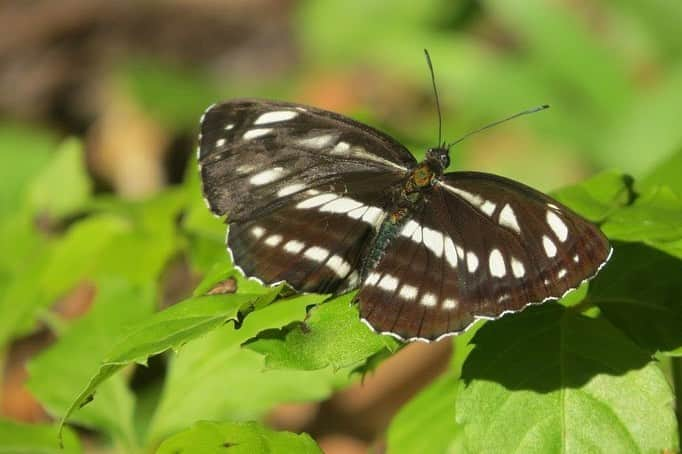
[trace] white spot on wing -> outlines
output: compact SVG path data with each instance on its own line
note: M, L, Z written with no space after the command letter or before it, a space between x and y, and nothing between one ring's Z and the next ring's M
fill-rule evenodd
M249 182L254 185L261 186L270 183L279 179L284 175L284 169L281 167L274 167L274 168L262 171L256 174L250 178Z
M515 258L516 257L511 257L511 266L513 274L516 278L520 278L524 276L525 274L525 268L522 262Z
M234 128L235 124L233 123L229 123L231 124L227 124L224 128L224 130L228 131Z
M547 222L550 227L554 232L559 240L562 242L566 241L568 234L568 229L566 225L559 216L552 211L548 210L546 214L546 218Z
M380 274L375 272L370 272L365 280L364 285L373 286L375 286L379 280L381 276Z
M436 305L437 301L436 296L432 293L425 293L422 297L420 303L424 306L428 307L432 307Z
M305 244L299 241L295 240L289 240L284 246L284 250L289 253L294 254L298 254L305 246Z
M460 260L464 260L465 253L462 247L458 245L455 245L455 248L458 256Z
M444 248L445 258L452 268L456 268L458 261L455 246L450 237L446 237L444 243Z
M414 300L416 298L418 291L417 287L411 285L405 284L404 283L399 292L399 295L404 299L410 300Z
M418 226L414 231L411 237L411 240L417 243L421 243L422 242L423 234L423 230L422 228L419 224Z
M267 134L273 130L270 128L255 128L245 132L242 137L245 140L249 140L266 135Z
M552 240L547 236L543 236L542 240L544 249L547 256L547 257L551 258L555 256L556 256L557 250L556 246Z
M225 138L221 138L217 140L215 145L217 146L215 147L221 147L226 143L226 139Z
M352 210L347 213L348 216L354 219L360 219L366 213L369 208L368 206L361 206L357 208Z
M253 226L250 231L253 236L258 239L262 237L264 235L265 231L265 229L263 227L259 226Z
M303 209L315 208L339 197L335 194L331 193L321 193L323 194L316 195L300 202L296 206L296 208Z
M443 234L440 232L427 227L422 228L423 236L423 241L426 247L432 251L437 257L442 257L443 254L444 242Z
M410 238L414 233L420 226L417 222L413 220L409 220L403 227L401 230L401 236Z
M298 114L297 112L288 110L284 110L280 111L274 111L265 113L259 116L254 123L254 125L258 125L289 120L297 116Z
M345 153L350 157L373 161L389 167L397 168L403 171L407 170L405 167L389 160L383 158L372 153L367 152L363 147L359 146L353 146Z
M327 249L317 246L311 246L304 252L304 256L307 258L317 262L323 262L329 257L330 253Z
M383 210L377 207L370 206L367 212L363 215L361 219L371 225L376 226L381 218L382 220L384 215L385 214Z
M567 270L562 268L558 273L557 276L560 279L566 276L567 274Z
M321 212L346 213L350 211L363 206L362 203L350 198L346 197L341 197L329 202L324 205L319 209Z
M268 236L264 242L267 245L273 247L277 246L282 240L283 239L281 235L277 234L273 234L273 235Z
M506 266L502 255L499 249L493 249L489 256L489 269L492 276L497 277L504 277L506 274Z
M350 148L350 145L346 142L340 141L331 151L331 153L336 154L346 154Z
M512 229L518 233L520 233L520 228L517 219L513 210L509 204L505 204L501 211L500 210L498 221L500 225L507 227Z
M388 274L385 274L378 283L378 287L382 289L390 292L395 291L399 283L398 279Z
M279 197L283 197L299 192L305 188L305 184L292 184L282 188L277 192L277 196Z
M359 284L359 274L357 271L353 271L347 279L347 283L345 287L349 289L356 288Z
M326 266L336 273L337 277L343 278L347 276L351 269L351 265L339 255L334 255L326 262Z
M471 252L467 252L466 254L467 262L467 268L470 273L471 273L475 272L478 267L479 262L478 258L475 253Z
M256 169L255 165L251 164L242 164L235 169L237 173L242 174L246 174L251 172Z
M481 205L481 207L480 208L482 212L491 217L497 205L487 200Z
M577 253L575 256L574 254L573 260L575 263L579 263L580 259Z
M312 148L317 149L322 148L330 144L334 140L334 136L327 134L317 136L309 137L297 141L297 144L308 148Z
M457 300L452 298L448 298L443 301L442 305L443 309L448 310L452 310L456 308L458 304Z
M474 206L479 207L483 204L484 200L483 198L477 195L471 193L467 191L456 187L443 184L443 186L455 194L459 196Z

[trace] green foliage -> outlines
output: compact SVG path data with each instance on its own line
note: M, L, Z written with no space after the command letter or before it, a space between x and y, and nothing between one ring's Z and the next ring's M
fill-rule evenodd
M284 453L321 454L322 452L308 435L298 435L287 432L276 432L253 422L241 423L229 423L199 422L186 431L176 434L162 443L157 453L162 454L172 454L185 451L200 454L210 454L224 451L237 454L266 453Z
M161 398L149 431L149 439L156 440L183 429L198 420L244 420L260 418L275 404L296 401L312 401L324 399L337 387L348 383L349 369L336 371L328 369L314 371L296 370L266 370L264 357L248 349L242 348L242 344L264 330L274 330L304 318L307 306L321 302L325 298L315 295L305 295L279 301L248 315L239 330L230 324L221 326L205 336L184 346L180 352L171 362Z
M652 452L666 448L674 451L678 445L672 392L661 371L651 361L649 355L604 320L589 318L557 305L546 305L527 310L513 317L506 317L481 329L473 340L475 346L466 363L462 373L463 384L457 396L457 422L464 426L466 448L471 452L553 452L559 450L578 453L587 451Z
M78 438L70 429L65 431L62 438L63 444L63 448L59 445L56 428L49 425L25 424L20 424L12 421L0 420L0 454L7 454L27 453L36 454L77 454L82 452Z
M29 383L30 389L46 408L55 415L64 414L72 403L73 399L88 383L91 377L97 373L101 361L111 348L111 339L122 335L123 327L147 318L153 313L155 302L155 291L150 285L141 287L122 280L101 280L97 286L97 296L89 313L64 330L60 342L40 354L28 365L31 376ZM105 431L124 443L128 448L136 446L133 424L134 397L127 387L123 376L118 375L98 389L96 399L76 416L75 420L83 425Z
M354 294L349 294L311 310L308 316L303 322L267 337L263 336L249 345L250 348L266 356L266 366L273 368L290 368L308 370L320 369L330 366L336 369L358 365L385 348L393 351L397 349L397 342L391 339L375 335L368 327L360 322L357 309L350 304Z
M82 154L81 145L77 139L71 139L64 142L55 152L49 164L43 170L37 174L29 192L29 205L34 212L41 212L45 215L60 218L73 213L82 208L89 197L91 188L91 183L85 171L85 165Z

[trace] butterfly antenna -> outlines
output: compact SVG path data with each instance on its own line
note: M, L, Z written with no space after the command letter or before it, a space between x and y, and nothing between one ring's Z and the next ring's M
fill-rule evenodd
M476 134L500 124L516 118L522 116L535 113L549 108L549 105L545 104L545 105L538 106L527 110L522 111L508 117L493 122L473 131L467 133L455 141L447 145L446 148L450 149L449 148L461 142L465 139L472 135Z
M431 78L433 90L435 96L435 100L438 117L438 141L437 143L439 147L443 144L442 139L442 118L437 87L435 79L435 75L431 59L428 50L424 48L424 52L429 70Z

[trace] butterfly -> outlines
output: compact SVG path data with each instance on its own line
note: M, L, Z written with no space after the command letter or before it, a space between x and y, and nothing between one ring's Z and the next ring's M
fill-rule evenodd
M238 99L210 106L201 118L198 157L204 197L211 212L228 218L227 248L237 270L268 285L285 282L296 291L339 294L359 289L355 297L362 320L377 332L406 340L435 340L464 331L479 318L494 319L534 304L559 298L593 276L606 264L612 250L604 234L595 226L555 200L516 181L490 174L468 171L445 173L450 161L447 143L427 150L424 161L418 162L403 145L380 131L339 114L300 104L254 99Z

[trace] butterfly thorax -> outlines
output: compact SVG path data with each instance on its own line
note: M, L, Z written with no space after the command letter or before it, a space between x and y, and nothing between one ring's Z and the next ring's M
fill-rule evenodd
M449 155L449 150L446 148L432 148L427 151L425 159L412 169L407 178L403 188L403 195L412 202L416 202L423 191L431 188L437 178L443 175L444 170L448 167L450 162Z
M371 243L366 259L363 264L362 274L364 279L368 270L373 269L382 258L386 249L392 240L397 236L404 225L418 212L423 208L424 200L424 193L429 192L438 177L442 176L444 170L449 164L448 150L444 148L432 148L427 151L426 158L411 170L399 192L394 195L393 203Z

